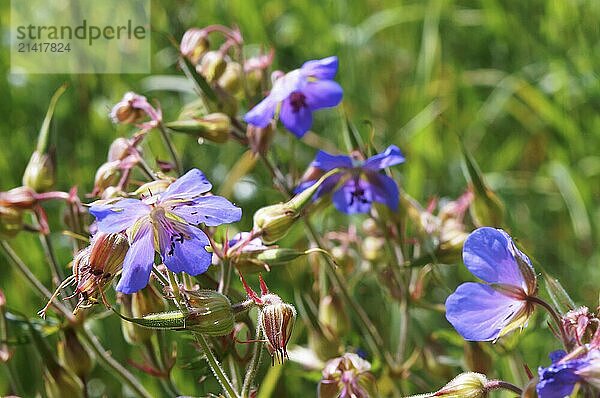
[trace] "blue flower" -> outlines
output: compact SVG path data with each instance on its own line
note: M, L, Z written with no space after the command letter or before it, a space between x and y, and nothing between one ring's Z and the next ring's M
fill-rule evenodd
M586 355L582 357L564 360L566 353L563 351L557 351L550 354L552 365L546 368L538 368L539 381L536 387L537 393L539 398L562 398L570 396L577 382L586 382L597 386L598 376L598 365L600 365L600 352L596 349L591 351Z
M485 227L476 230L468 236L463 247L463 260L468 270L486 283L463 283L446 299L446 318L464 339L472 341L488 341L495 340L515 329L524 326L533 311L533 303L528 299L535 294L537 289L536 277L529 258L517 249L509 235L503 230Z
M393 211L397 211L399 200L399 191L396 182L391 178L379 171L385 168L402 163L406 160L397 146L391 145L384 152L373 156L364 161L359 161L349 156L343 155L332 155L321 150L310 165L319 171L326 172L339 167L342 171L326 179L314 195L316 199L333 191L333 204L340 211L348 214L369 212L373 202L382 203ZM298 186L296 191L302 191L313 185L319 178L311 179Z
M338 66L338 58L333 56L324 59L308 61L301 68L292 71L275 81L270 94L247 113L244 118L247 123L263 128L269 125L277 112L281 121L286 128L300 138L311 128L313 120L312 112L318 109L336 106L342 99L343 91L340 85L332 80L337 72Z
M106 233L114 233L126 231L130 247L123 264L123 271L116 290L129 294L138 291L147 285L154 260L155 252L160 253L163 262L172 272L185 272L191 275L197 275L206 271L211 263L211 254L204 248L210 244L207 236L196 226L202 223L209 227L239 221L241 217L241 209L235 206L226 199L219 196L201 196L213 187L200 170L192 169L172 184L162 193L139 200L135 199L121 199L115 202L102 202L91 206L90 213L96 217L98 231Z

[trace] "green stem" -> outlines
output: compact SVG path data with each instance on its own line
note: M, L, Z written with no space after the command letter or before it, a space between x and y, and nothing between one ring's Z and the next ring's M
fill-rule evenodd
M8 258L17 266L17 268L35 290L43 297L49 301L52 297L52 293L40 282L6 241L0 241L0 245ZM74 318L70 310L65 307L62 303L55 298L52 302L55 308L66 318L73 322Z
M227 398L239 398L239 395L237 394L230 381L212 352L205 338L201 333L193 332L194 337L201 347L214 374L220 384L224 390Z
M262 336L262 332L260 327L258 324L256 327L255 343L251 361L247 370L241 394L242 398L247 398L259 367L261 355L262 354L264 342L261 340Z
M100 363L106 370L125 384L139 397L148 398L152 398L152 396L134 376L110 355L102 346L97 337L88 331L84 326L79 329L79 334L96 355Z
M176 278L174 273L168 270L167 272L169 279L169 283L173 293L175 299L175 303L180 310L187 316L189 313L189 311L183 300L179 286L179 284Z
M222 261L222 265L218 289L219 293L226 295L229 289L231 279L232 267L231 263L229 259L225 259Z
M158 179L153 171L142 157L141 156L137 158L138 164L140 168L148 178L154 181L158 180Z
M168 132L162 122L158 122L158 128L161 133L164 142L169 152L174 164L177 171L178 175L182 175L182 168L181 163L177 155L174 147Z

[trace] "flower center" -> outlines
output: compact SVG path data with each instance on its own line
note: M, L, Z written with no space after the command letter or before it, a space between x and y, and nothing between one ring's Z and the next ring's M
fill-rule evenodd
M292 109L294 113L298 113L299 112L301 108L306 107L306 98L305 96L302 92L296 91L291 94L289 98Z
M181 243L190 238L188 231L189 225L172 213L168 212L161 205L153 208L150 215L151 221L154 227L155 237L155 241L160 249L160 252L164 255L173 255L176 245Z
M366 192L364 188L361 187L360 182L358 177L356 177L354 183L354 188L351 192L350 201L349 206L353 205L356 199L356 201L362 204L366 204L372 202L365 196Z

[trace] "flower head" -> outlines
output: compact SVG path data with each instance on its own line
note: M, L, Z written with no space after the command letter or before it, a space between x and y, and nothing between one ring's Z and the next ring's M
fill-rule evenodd
M509 235L502 230L483 226L470 234L463 247L463 260L468 270L487 283L476 283L470 282L460 285L454 293L449 296L446 302L446 318L466 340L477 341L486 341L495 340L515 329L524 326L533 310L533 305L528 299L536 293L537 287L535 274L529 258L517 249Z
M332 155L321 150L311 164L318 174L337 168L343 171L326 179L316 192L314 198L319 198L333 191L333 204L340 211L348 214L357 213L369 213L373 202L382 203L393 211L397 211L399 200L399 191L396 182L391 178L381 173L380 170L398 164L403 163L405 159L397 146L391 145L383 153L375 155L363 161L344 155ZM313 185L316 180L311 177L296 189L302 191Z
M271 93L247 113L244 119L248 123L262 128L267 127L277 113L284 126L298 137L302 137L310 128L313 120L312 112L318 109L336 106L342 99L343 91L340 85L332 80L338 69L338 58L333 56L324 59L308 61L301 68L292 71L275 81Z
M130 247L123 264L123 272L116 290L126 293L133 293L147 285L154 258L154 253L158 252L166 266L173 272L185 272L191 275L197 275L206 271L211 263L211 255L205 248L209 243L207 236L196 226L202 223L209 227L238 221L241 217L241 209L235 206L226 199L219 196L201 196L213 187L200 170L192 169L172 184L162 193L142 199L121 199L116 201L95 203L90 209L90 213L96 217L99 232L109 233L126 231Z
M598 382L600 373L600 351L596 349L589 352L583 356L569 359L570 355L566 355L565 351L556 351L550 354L552 365L546 368L540 367L538 371L539 379L536 389L539 398L562 398L570 395L577 383L587 383L597 388L600 387Z
M160 110L153 107L144 96L131 92L127 92L119 102L115 105L113 107L110 113L110 117L114 123L136 123L143 119L144 115L149 116L153 124L162 120L162 114Z

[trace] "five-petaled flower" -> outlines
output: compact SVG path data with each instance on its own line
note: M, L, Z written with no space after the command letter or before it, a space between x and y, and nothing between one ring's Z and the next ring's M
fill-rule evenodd
M515 329L524 326L532 312L534 304L531 299L536 293L537 287L536 277L529 258L517 248L508 234L502 230L488 227L476 229L466 240L463 249L463 260L468 270L486 283L476 283L470 282L462 284L446 299L446 318L466 340L477 341L488 341L495 340Z
M293 70L275 81L270 94L247 113L244 118L247 123L263 128L268 126L278 112L279 118L285 127L300 138L311 128L313 120L312 112L318 109L336 106L342 99L343 91L340 85L332 80L337 72L338 66L338 58L333 56L324 59L308 61L299 69Z
M536 387L537 393L539 398L561 398L570 396L574 388L577 383L586 383L597 388L600 388L600 350L595 349L582 356L571 358L563 351L556 351L550 354L552 365L546 368L539 368L538 373L539 377L539 381Z
M406 160L397 146L391 145L382 153L373 156L364 161L345 155L332 155L324 151L320 151L310 166L320 174L338 168L342 171L326 179L315 194L314 199L319 198L333 191L333 204L340 211L348 214L357 213L369 213L373 202L382 203L393 211L397 211L399 200L399 191L396 182L391 178L379 171L385 168L402 163ZM313 185L317 180L311 172L309 179L298 186L297 191L302 191Z
M172 272L185 272L191 275L197 275L206 271L211 263L211 254L204 248L210 244L206 234L196 226L202 223L209 227L239 221L241 217L241 209L235 206L226 199L219 196L202 196L213 187L200 170L192 169L172 184L162 193L142 199L121 199L115 202L102 201L91 206L90 213L96 217L98 231L107 233L126 232L131 246L124 260L122 275L116 290L126 293L138 291L147 285L154 260L154 252L160 253L163 262Z

